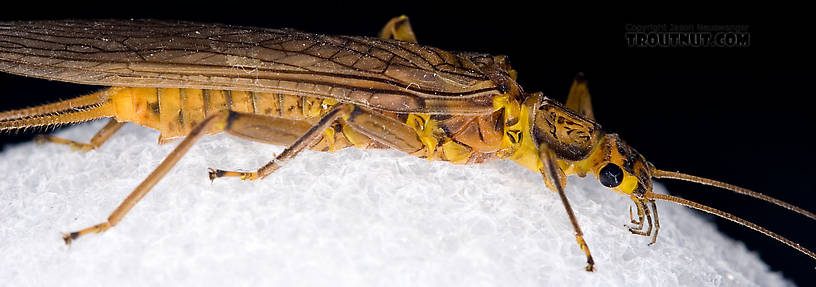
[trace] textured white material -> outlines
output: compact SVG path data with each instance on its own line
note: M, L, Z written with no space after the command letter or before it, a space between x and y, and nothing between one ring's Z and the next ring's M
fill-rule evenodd
M601 186L593 177L569 177L568 194L597 264L597 273L583 272L585 258L576 243L558 195L545 189L541 177L506 160L479 166L459 166L413 158L393 151L364 151L349 149L332 154L307 151L271 177L259 182L242 182L235 179L207 180L207 167L252 170L267 162L283 148L248 142L223 135L204 137L156 187L115 227L103 234L83 237L67 248L59 235L102 222L127 195L177 144L157 145L158 132L128 124L99 150L82 153L54 144L40 146L30 143L9 147L0 157L0 285L75 286L200 286L526 286L782 286L791 284L745 249L744 245L721 236L713 225L691 211L666 203L658 203L662 228L656 245L649 247L647 237L631 235L627 230L629 200ZM86 141L105 123L98 122L61 131L60 136ZM658 183L656 191L666 192Z

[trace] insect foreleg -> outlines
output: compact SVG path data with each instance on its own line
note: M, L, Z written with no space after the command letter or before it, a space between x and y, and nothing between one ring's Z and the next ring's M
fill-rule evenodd
M416 43L417 41L407 16L403 15L396 17L392 18L382 29L379 35L380 38L387 39L393 39L410 42Z
M120 122L115 119L110 119L107 125L97 132L90 141L89 143L83 143L70 140L49 135L41 135L36 137L35 140L38 144L49 142L67 145L73 149L85 152L98 148L126 123Z
M228 125L229 112L225 111L209 116L191 130L187 136L159 165L151 174L146 177L110 215L107 221L81 230L62 235L64 240L68 245L74 240L83 235L90 233L98 233L103 232L117 224L129 211L137 203L155 186L183 156L202 135L209 131L221 129Z
M588 246L583 237L583 233L575 216L564 190L566 176L564 176L564 172L558 166L554 153L543 143L539 149L541 159L543 163L541 170L542 177L544 178L545 182L551 182L558 194L564 206L574 230L576 239L579 246L586 254L587 262L586 271L594 271L594 261L592 257Z

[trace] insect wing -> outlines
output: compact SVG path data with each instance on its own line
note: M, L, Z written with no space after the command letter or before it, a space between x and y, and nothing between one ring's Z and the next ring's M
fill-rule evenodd
M398 112L416 112L438 114L483 114L491 110L493 97L499 93L495 83L482 73L477 65L462 55L412 43L363 37L329 36L294 31L187 22L175 22L151 20L113 20L77 21L0 22L0 71L26 76L90 85L237 90L280 93L331 98L379 110Z

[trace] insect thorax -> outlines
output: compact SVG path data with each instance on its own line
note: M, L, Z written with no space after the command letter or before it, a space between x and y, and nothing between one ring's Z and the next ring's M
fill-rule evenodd
M575 113L558 103L545 97L537 109L535 119L533 133L537 143L544 144L555 153L559 159L571 161L579 161L585 159L593 149L602 132L598 124Z

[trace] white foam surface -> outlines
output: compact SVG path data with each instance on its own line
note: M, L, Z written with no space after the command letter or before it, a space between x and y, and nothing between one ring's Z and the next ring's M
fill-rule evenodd
M101 235L84 236L68 248L61 239L61 232L73 231L102 222L177 144L157 145L158 132L128 124L100 149L83 154L57 144L37 145L30 143L9 147L0 157L0 285L6 286L528 286L785 286L793 284L773 272L740 242L721 236L713 225L694 212L666 203L657 203L662 226L657 243L648 247L649 237L631 235L623 225L629 221L630 200L601 186L594 177L569 177L567 192L597 264L595 273L584 272L585 259L574 239L571 226L556 193L546 190L540 176L505 160L478 166L460 166L414 158L392 151L365 151L349 149L332 154L307 151L265 180L247 183L236 179L207 180L207 167L237 170L255 170L283 148L244 141L224 135L204 137L152 191L115 227ZM86 142L105 122L97 122L64 130L57 135ZM666 193L658 183L655 190Z

